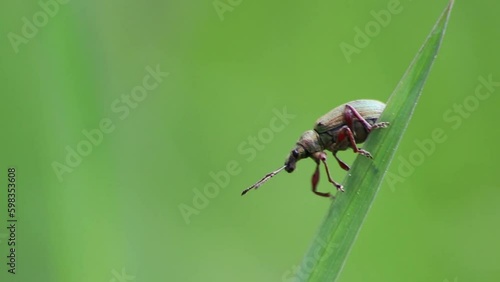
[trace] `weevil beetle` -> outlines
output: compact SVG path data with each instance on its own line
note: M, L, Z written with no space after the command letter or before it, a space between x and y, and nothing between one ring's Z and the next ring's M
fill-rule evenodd
M242 192L242 196L252 189L256 189L264 183L284 169L290 173L294 171L298 160L310 157L316 162L316 168L311 180L313 193L323 197L332 197L330 193L326 193L317 191L317 185L319 181L319 167L323 162L329 182L333 184L339 191L344 191L343 186L332 179L326 160L326 154L324 150L331 151L341 168L347 171L351 168L337 157L337 152L343 150L350 148L356 153L372 158L371 154L367 151L357 147L356 144L363 143L373 129L388 127L389 122L377 122L385 107L384 103L374 100L356 100L341 105L335 108L317 120L313 130L309 130L303 133L285 161L284 166L275 171L269 173L256 183Z

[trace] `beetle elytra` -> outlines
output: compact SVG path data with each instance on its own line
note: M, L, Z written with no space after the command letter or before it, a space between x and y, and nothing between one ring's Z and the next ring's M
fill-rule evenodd
M316 168L311 180L313 193L323 197L332 197L330 193L326 193L317 191L317 185L319 181L319 169L321 162L324 165L329 182L333 184L339 191L344 191L343 186L332 179L326 160L326 154L324 150L331 151L341 168L347 171L351 168L337 157L337 152L343 150L350 148L356 153L372 158L371 154L367 151L357 147L356 144L363 143L373 129L388 127L389 122L377 122L381 114L385 107L384 103L374 100L355 100L339 106L333 109L316 121L314 129L306 131L301 136L285 161L284 166L275 171L269 173L256 183L242 192L242 196L252 189L256 189L271 178L283 170L290 173L294 171L298 160L310 157L316 162Z

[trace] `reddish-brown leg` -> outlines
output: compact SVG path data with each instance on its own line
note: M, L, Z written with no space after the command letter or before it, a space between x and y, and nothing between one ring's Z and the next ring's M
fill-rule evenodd
M388 126L390 124L387 122L382 122L371 125L362 117L356 109L349 105L346 105L344 112L344 116L346 123L351 130L353 130L353 124L354 120L353 118L355 117L361 122L368 133L373 129L380 128L384 128Z
M358 153L365 156L369 158L373 158L369 152L362 149L358 148L355 141L354 136L350 128L346 125L339 130L339 133L337 139L338 144L347 138L348 138L349 142L355 153Z
M337 161L340 167L345 170L348 171L350 170L350 167L336 156L337 152L335 151L333 154L333 155Z
M330 173L329 168L326 162L326 154L323 152L315 152L312 157L315 160L317 164L315 173L313 175L313 182L312 180L313 188L313 192L317 191L316 190L316 186L319 181L319 169L320 161L324 164L327 175L329 182L333 184L337 189L343 192L344 190L342 185L335 182L332 178Z
M317 191L317 185L319 181L319 168L320 164L319 161L315 161L317 162L317 165L314 173L312 177L312 190L316 195L324 197L328 197L328 198L332 197L330 193L325 193Z
M329 182L333 184L337 189L337 190L344 192L343 186L334 181L331 177L328 166L326 162L326 157L322 159L322 161L325 167L325 171L326 170Z

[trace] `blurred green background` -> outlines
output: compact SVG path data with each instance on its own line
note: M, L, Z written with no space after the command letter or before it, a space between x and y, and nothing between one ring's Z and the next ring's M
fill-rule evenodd
M311 128L317 118L339 104L362 97L386 101L444 7L447 1L399 1L399 12L382 24L375 24L368 42L347 58L340 48L342 42L355 46L356 26L363 30L394 1L208 1L69 1L65 3L42 1L5 2L0 12L0 62L2 142L1 155L0 226L6 225L7 167L17 168L17 275L7 273L7 228L0 228L0 281L297 281L294 273L330 203L310 192L310 178L315 166L309 159L300 162L294 174L280 174L260 189L240 198L240 192L266 173L279 167L301 133ZM500 206L500 187L497 143L500 133L495 121L499 104L499 83L481 89L484 99L474 97L482 76L500 82L500 24L498 1L456 1L441 51L389 172L402 178L398 181L384 184L366 220L339 281L500 281ZM436 127L442 129L448 138L425 156L415 142L431 138ZM346 174L329 158L335 179L341 181ZM417 155L424 156L405 173L400 172L402 166ZM284 108L292 117L269 125ZM114 131L100 135L96 131L103 122ZM320 191L334 190L324 177L320 184ZM349 164L355 156L351 151L339 154ZM158 67L163 73L155 81L150 72ZM68 152L78 149L85 154L79 160ZM82 132L94 132L94 145ZM145 80L150 90L140 91Z

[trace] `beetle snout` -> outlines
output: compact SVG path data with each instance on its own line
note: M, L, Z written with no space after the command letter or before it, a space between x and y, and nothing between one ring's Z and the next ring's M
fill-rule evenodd
M295 170L296 166L296 159L291 156L290 156L285 163L285 170L289 173L293 172Z
M295 164L291 165L286 165L285 170L289 173L293 172L295 169Z

